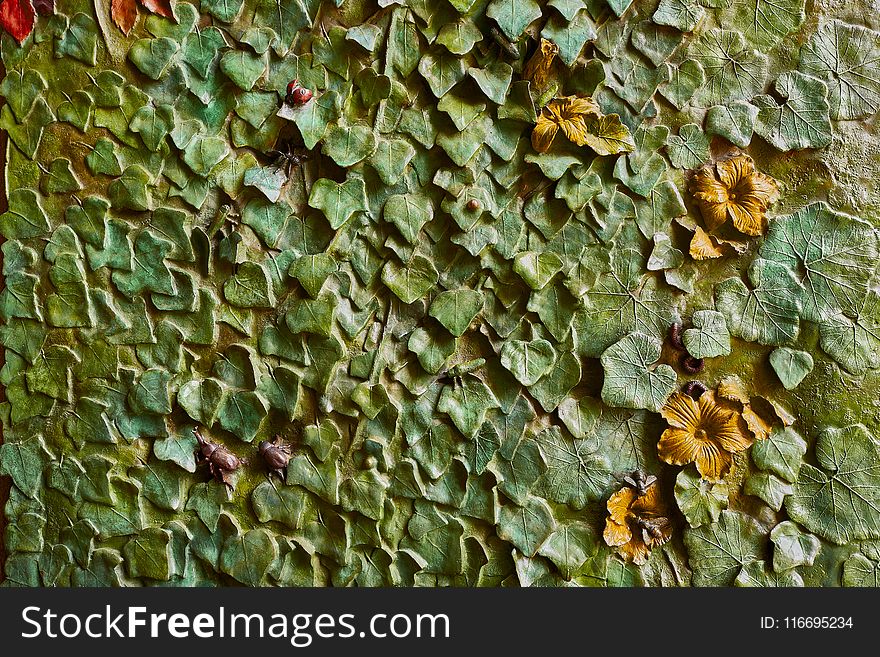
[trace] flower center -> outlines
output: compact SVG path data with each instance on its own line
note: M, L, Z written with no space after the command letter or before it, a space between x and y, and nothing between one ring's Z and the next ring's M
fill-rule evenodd
M729 192L728 196L730 200L736 200L737 196L736 192L734 191L730 191L732 192Z
M706 431L701 428L697 428L694 433L695 438L700 441L704 441L708 439L708 435Z

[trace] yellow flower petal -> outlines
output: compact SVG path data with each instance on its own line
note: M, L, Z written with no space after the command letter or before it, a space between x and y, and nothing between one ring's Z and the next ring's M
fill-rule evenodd
M629 487L625 487L615 493L611 496L606 504L610 517L613 521L623 525L626 521L630 507L636 496L636 492Z
M618 524L608 517L603 534L603 538L606 544L611 547L618 547L630 542L633 538L633 534L627 524Z
M662 417L667 420L671 426L683 429L688 429L693 430L698 425L700 417L700 412L697 402L691 397L680 392L675 392L669 398L664 406L661 410Z
M618 552L626 561L635 563L637 565L642 565L646 562L650 552L649 548L644 543L639 535L633 535L633 539L629 542L619 547Z
M702 450L701 442L697 440L692 430L686 429L671 428L664 431L658 443L658 455L664 462L674 465L685 465L694 461Z
M694 197L699 200L711 203L723 203L727 201L728 197L728 187L717 181L712 171L711 167L707 166L696 171L692 177L689 186L689 190Z
M713 442L708 441L703 444L701 449L695 460L697 469L702 478L708 481L720 481L727 472L732 464L732 455Z
M717 163L716 168L720 182L728 189L732 189L743 179L752 175L755 171L753 161L749 156L741 155Z
M766 233L767 223L763 208L752 202L731 202L726 204L726 211L736 229L744 234L752 236L759 236Z
M543 113L539 118L537 123L532 133L531 139L534 150L538 152L545 152L549 149L558 130L558 124L544 118Z
M697 227L692 238L689 251L692 258L696 260L703 260L721 257L724 253L715 242L714 238L707 233L702 228Z
M529 60L523 71L523 79L531 81L534 89L542 89L547 86L552 68L552 65L558 52L558 46L549 40L542 38L539 48L535 52Z

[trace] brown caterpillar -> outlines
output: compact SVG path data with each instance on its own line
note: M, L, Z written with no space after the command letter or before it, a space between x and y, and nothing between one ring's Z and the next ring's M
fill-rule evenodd
M668 334L670 342L675 349L680 350L684 350L685 348L682 339L682 332L683 326L681 322L672 323L669 328Z
M683 384L682 391L689 396L695 399L699 399L700 396L708 390L707 386L700 381L696 380L693 380Z

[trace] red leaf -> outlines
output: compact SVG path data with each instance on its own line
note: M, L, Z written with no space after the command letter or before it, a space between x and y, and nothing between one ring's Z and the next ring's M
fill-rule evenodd
M20 45L28 37L33 29L35 16L35 11L30 0L2 0L0 3L0 24Z
M137 9L136 0L111 0L111 17L115 25L126 35L128 35L135 23L137 16Z
M176 22L171 5L170 0L140 0L140 3L151 12L170 19Z
M55 0L31 0L34 7L38 15L50 15L55 13Z

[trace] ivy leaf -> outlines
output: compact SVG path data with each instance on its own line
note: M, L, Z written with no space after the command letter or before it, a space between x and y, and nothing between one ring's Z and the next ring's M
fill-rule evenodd
M515 546L523 554L530 557L535 555L540 547L548 539L555 529L556 525L549 507L545 501L539 498L530 496L522 506L510 504L500 507L498 522L498 535Z
M305 332L330 337L332 333L333 322L338 304L333 293L327 292L314 299L307 299L294 301L285 316L285 321L291 332L295 334Z
M22 124L17 124L10 109L6 107L0 112L0 128L4 129L17 147L30 159L34 159L39 148L45 128L56 120L51 110L41 95L35 103L33 108Z
M680 169L696 169L709 158L709 141L698 124L687 124L680 127L678 135L671 135L667 140L667 152L674 167Z
M565 340L570 330L575 313L578 308L577 299L561 284L546 285L542 290L533 292L526 307L531 312L536 312L544 326L557 341L561 342Z
M880 581L880 563L871 560L861 553L855 553L844 562L842 581L843 586L850 587L876 587Z
M121 176L112 182L107 188L112 204L115 208L139 211L151 210L152 205L152 197L148 187L152 182L150 175L143 167L136 163L125 168Z
M278 556L278 545L270 532L263 528L250 530L240 535L234 535L228 538L224 544L220 556L220 569L241 583L247 586L260 586L267 574L269 567Z
M171 131L176 123L172 105L163 104L156 107L149 105L142 107L133 115L129 124L129 129L140 134L145 146L151 151L156 152L164 142L165 138Z
M18 490L32 498L36 498L42 483L42 474L46 457L45 449L41 436L19 442L11 442L7 441L0 445L0 473L10 477Z
M722 511L728 507L729 486L726 482L710 483L701 477L694 466L689 466L677 475L674 490L674 494L677 505L686 519L690 527L694 528L712 524L717 522Z
M315 255L304 255L292 261L288 270L288 274L299 281L310 297L316 298L326 282L337 269L338 265L336 261L328 255L323 253Z
M302 515L305 508L305 500L302 492L293 487L284 486L279 489L271 482L263 482L255 488L251 494L251 504L259 521L264 523L273 520L281 523L294 530L300 527L303 520Z
M435 53L430 52L423 55L420 60L418 66L419 72L425 80L436 98L440 99L465 77L466 65L463 59L444 51Z
M671 324L678 319L677 305L671 297L658 289L654 279L643 281L639 270L632 265L640 261L626 258L623 253L614 260L610 269L600 274L595 284L585 296L586 310L578 314L575 319L578 343L578 352L586 356L597 357L609 346L629 333L636 332L657 337L665 334Z
M669 80L658 88L659 93L675 107L680 110L684 108L694 96L696 92L704 86L706 81L706 72L701 63L694 59L688 59L677 65L670 68Z
M201 7L202 11L207 13L222 22L227 23L232 23L239 16L245 0L203 0Z
M41 351L35 359L33 365L26 373L26 380L28 388L31 392L39 392L53 398L68 402L71 401L71 388L72 382L71 367L80 360L77 354L68 347L61 345L52 345Z
M669 365L662 364L652 368L652 364L659 359L663 343L658 339L641 333L631 333L604 351L600 358L605 374L602 390L602 398L609 406L629 408L642 408L656 412L660 411L669 396L675 388L677 377L674 371Z
M216 532L222 507L227 501L227 487L220 482L213 480L207 483L194 484L190 489L188 499L185 506L185 510L194 511L198 517L211 532Z
M698 586L732 586L741 569L761 558L764 537L758 524L748 516L735 511L723 510L718 522L695 528L685 529L684 542L688 550L688 561L693 571L693 585Z
M869 368L876 368L880 362L880 309L880 295L872 288L868 292L860 306L853 314L852 319L843 313L836 314L820 324L820 347L845 369L854 374L862 374Z
M386 42L386 56L389 66L393 66L404 78L410 75L419 63L419 39L416 24L408 10L404 8L396 8L393 12Z
M410 261L403 265L398 264L393 260L388 261L382 271L382 281L404 304L409 304L424 296L435 286L439 279L439 274L431 261L423 256L415 255Z
M340 100L339 95L334 91L330 91L314 98L304 105L294 108L285 104L277 114L280 117L294 122L299 130L306 148L312 150L323 137L328 126L341 115Z
M346 223L355 212L368 211L368 205L364 181L359 178L347 178L344 183L337 183L331 180L323 178L313 184L309 198L309 205L323 212L334 230L339 228Z
M110 176L120 176L122 172L120 161L112 141L102 137L97 140L92 151L85 158L86 164L93 175L103 174Z
M439 331L429 332L420 327L410 334L408 345L409 350L416 354L421 365L426 371L432 374L436 374L442 370L449 358L455 351L455 338Z
M770 355L770 362L775 372L786 389L791 390L797 387L808 373L812 371L814 362L812 356L807 352L782 347L774 350Z
M290 461L287 470L287 485L299 485L314 493L331 504L339 504L339 498L338 479L339 481L338 446L333 445L328 448L322 460L307 452L295 455ZM312 442L312 447L316 443Z
M492 0L486 11L486 15L495 20L495 21L510 41L517 41L527 26L542 15L540 7L534 0Z
M805 0L733 0L720 11L719 23L742 32L749 43L765 52L769 51L788 35L802 25L805 19Z
M467 69L467 74L475 81L482 92L493 102L499 105L504 104L510 87L513 71L509 64L502 62L496 62L481 69L472 67Z
M226 158L230 151L229 147L226 141L218 137L196 135L189 142L184 150L184 161L193 172L201 176L206 176L222 161Z
M198 448L198 442L191 430L190 425L184 425L180 429L180 435L169 434L166 438L155 440L153 444L153 454L161 461L171 461L187 472L196 472L196 466L195 453ZM211 424L204 423L207 427Z
M807 443L790 427L774 428L766 439L755 443L752 448L751 455L754 462L760 469L773 472L788 481L792 482L798 479L801 464L807 449Z
M877 234L867 223L832 210L823 202L813 203L790 215L775 219L771 224L767 238L759 250L759 256L786 266L800 274L803 287L799 295L803 302L802 315L809 321L822 322L841 312L854 317L862 305L880 253Z
M39 198L35 192L26 188L17 188L10 193L8 199L8 211L0 216L0 231L6 239L25 239L47 235L50 230L47 215L41 206Z
M70 95L70 100L67 100L60 104L57 109L58 120L67 122L76 127L81 131L85 133L92 119L93 100L89 94L83 91L77 91Z
M512 340L504 343L500 355L502 364L522 385L529 386L533 385L551 369L557 358L557 354L551 343L546 340L538 339L533 341Z
M461 378L461 384L447 385L443 387L437 406L437 411L448 414L455 425L466 437L473 439L485 421L486 413L491 409L500 407L498 400L489 388L477 377L470 375L466 375Z
M274 166L268 166L264 167L256 166L249 169L244 172L243 181L243 185L257 188L270 202L277 203L281 195L281 189L287 182L287 176L283 168Z
M233 306L245 308L269 308L274 307L275 303L274 293L270 285L269 278L264 268L255 262L246 261L239 265L235 274L224 282L223 290L224 296Z
M730 337L724 315L716 311L705 310L694 312L692 319L695 328L686 330L682 336L685 347L689 353L696 358L709 358L730 354Z
M705 14L703 7L695 0L662 0L652 17L653 23L674 27L683 32L691 32L702 19Z
M590 502L600 499L606 495L615 482L614 475L606 456L595 449L595 442L588 439L568 439L559 428L554 426L544 430L536 438L541 453L547 465L547 471L536 484L535 492L555 502L568 505L575 509L583 509Z
M154 235L150 230L144 230L138 234L134 244L134 256L132 260L133 267L130 272L115 270L112 275L112 280L119 291L130 298L147 290L160 294L173 295L177 292L172 274L163 260L172 247L171 243Z
M167 37L161 37L152 39L142 38L134 42L128 52L128 57L131 61L140 71L153 80L158 80L162 78L171 62L180 49L179 43Z
M590 527L584 523L578 522L572 522L565 524L560 524L539 549L539 554L547 558L558 567L562 575L567 580L571 580L574 575L598 549L598 542Z
M795 341L799 332L799 314L801 310L800 298L804 291L795 279L790 269L780 264L758 258L753 261L748 271L748 278L755 287L749 290L740 278L731 278L715 285L715 303L725 317L732 334L745 340L768 345L782 345Z
M716 134L723 137L740 148L745 148L750 144L755 123L758 113L758 108L746 101L733 101L724 105L716 105L708 109L706 117L706 130L708 134Z
M750 563L743 567L733 585L740 587L783 587L788 588L804 586L801 576L797 572L792 570L779 573L768 569L766 563L762 560Z
M339 504L346 511L356 511L373 520L381 520L383 513L383 502L385 495L385 491L390 485L387 475L381 474L374 469L360 471L354 475L343 479L339 488Z
M821 148L830 144L832 139L832 130L829 116L828 89L824 82L797 71L788 71L781 74L774 83L774 90L777 96L785 100L781 106L773 96L765 95L755 96L751 102L759 109L755 124L755 133L763 137L772 145L782 151L798 150L808 148Z
M820 550L821 544L818 538L810 534L804 533L792 521L784 521L776 526L771 532L770 537L774 545L773 556L773 570L779 573L801 566L812 566Z
M481 312L483 305L483 295L476 290L464 289L444 291L435 297L429 309L429 314L436 319L455 336L459 337L466 331L477 315Z
M268 405L260 395L250 391L237 391L229 394L221 404L218 413L218 417L221 427L234 434L241 440L245 442L251 442L256 436L262 421L268 411Z
M129 576L133 578L146 578L159 581L165 581L170 579L171 545L171 532L160 528L150 527L128 541L122 550Z
M829 428L821 431L816 443L816 458L820 468L807 464L801 465L794 491L786 500L785 505L790 517L811 531L841 546L855 539L880 538L880 516L876 513L880 505L880 445L863 425L852 425L844 428Z
M496 459L494 463L489 466L498 479L498 489L508 497L516 504L522 504L528 499L529 493L540 476L546 472L547 468L536 443L531 440L524 440L519 443L510 459Z
M749 50L740 31L722 29L711 29L693 41L688 54L704 69L706 78L705 84L697 94L697 100L701 106L705 107L742 99L748 99L763 90L768 64L768 57L755 50Z
M483 35L475 25L469 20L462 20L452 23L448 23L441 28L435 41L446 47L452 54L461 56L470 52L475 44L483 39Z
M48 171L41 180L40 188L44 194L65 193L70 193L81 189L82 185L73 172L70 161L66 158L55 158L51 163Z
M799 70L821 80L827 85L831 117L837 120L849 120L865 118L875 113L880 107L880 79L875 73L875 65L880 57L880 33L858 25L849 25L836 19L822 24L801 50Z
M322 153L330 157L341 167L349 167L369 157L377 149L377 142L374 132L370 128L361 125L347 126L334 125L327 131L322 148Z
M790 495L792 491L792 485L779 479L773 475L765 472L760 472L751 474L746 480L742 491L747 495L756 496L765 502L769 507L778 512L781 508L786 496Z
M394 224L409 243L415 244L422 227L433 218L433 207L431 203L414 195L392 195L386 202L383 211L384 218Z
M553 16L547 21L540 35L552 42L558 47L558 55L560 59L567 66L572 66L575 62L588 41L593 41L597 35L595 26L588 12L584 10L576 13L572 19L564 20L558 16Z
M279 57L286 56L298 32L302 29L309 27L310 21L308 13L300 0L257 0L252 24L270 28L278 36L272 44L272 48ZM236 0L232 0L233 5Z
M403 139L379 139L376 149L369 161L383 182L387 185L393 185L400 180L410 162L416 156L416 151L410 143Z
M654 233L653 238L654 246L647 263L648 270L652 271L677 269L685 262L684 254L678 249L672 246L672 242L668 235L664 233Z
M46 90L47 84L44 78L39 72L32 69L26 69L17 71L9 71L0 85L0 93L6 100L18 121L23 122L30 112L39 96Z

